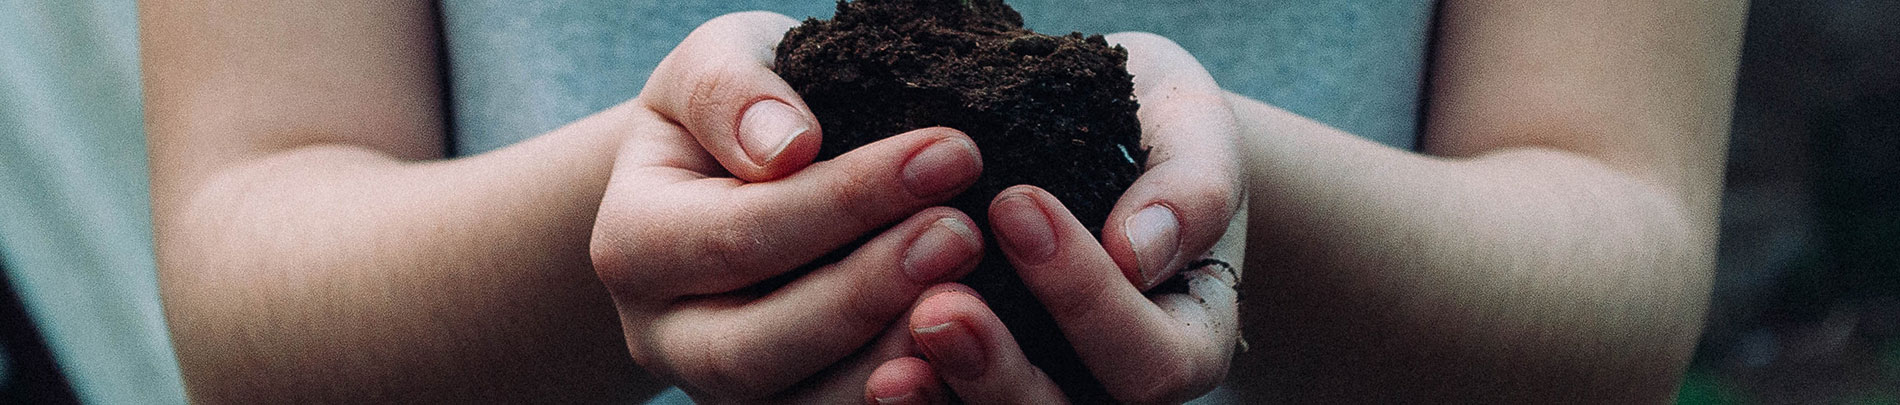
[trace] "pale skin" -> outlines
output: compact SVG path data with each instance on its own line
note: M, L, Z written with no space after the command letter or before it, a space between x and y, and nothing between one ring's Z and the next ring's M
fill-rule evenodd
M625 279L658 271L595 271L612 192L643 122L680 122L706 154L671 162L765 184L828 178L899 196L903 157L962 136L946 129L909 133L856 161L865 171L807 169L798 139L767 164L747 167L748 150L695 129L734 122L740 111L713 109L722 120L680 119L644 91L642 97L512 147L464 159L440 160L442 121L428 4L366 2L346 8L279 2L140 3L161 287L190 396L210 403L264 398L363 399L601 399L636 397L658 385L629 359L643 357L638 331L667 330L648 316L719 316L635 303L666 296ZM1248 193L1244 211L1182 209L1181 217L1243 218L1247 228L1244 329L1255 351L1236 357L1234 381L1243 393L1294 399L1428 398L1660 400L1669 397L1699 329L1712 259L1722 152L1744 3L1671 3L1620 7L1448 1L1442 6L1422 154L1387 148L1241 96L1218 96L1233 113L1245 182L1225 199ZM700 379L646 356L640 363L700 389L695 398L767 399L882 398L941 399L945 392L1032 402L1054 394L986 316L980 301L954 286L895 278L901 241L880 250L873 242L818 296L901 322L887 330L855 328L847 334L871 348L855 355L826 347L826 361L754 360L766 367L824 376L801 388L764 376ZM1151 285L1128 238L1076 244L1061 211L1030 189L1014 189L996 201L1030 201L1057 231L1049 251L1001 231L1014 260L1101 272L1057 282L1117 281L1119 318L1164 308L1168 299L1130 300L1127 291ZM1159 382L1125 380L1136 373L1090 357L1128 344L1071 330L1095 314L1060 317L1095 372L1125 401L1174 401L1202 394L1227 373L1226 357L1194 358ZM943 329L946 318L980 331L990 355L976 373L951 373L908 339ZM929 207L935 195L897 197L903 209L877 214L897 226L883 234L898 242L967 218ZM1136 339L1198 353L1232 351L1217 335L1176 331L1136 334ZM1227 229L1188 219L1180 251L1203 252ZM905 287L871 300L848 300L852 286L882 280ZM744 274L681 283L722 288L757 276ZM1109 226L1152 201L1124 198ZM825 172L889 174L883 182L860 182ZM760 300L743 303L756 311L791 310ZM785 202L808 195L758 192ZM703 351L659 345L656 353ZM1202 282L1201 298L1220 293Z
M253 402L294 399L335 401L450 401L467 398L604 400L655 392L661 385L638 373L620 340L610 301L589 267L586 241L620 136L604 130L606 119L583 121L496 153L452 161L442 161L443 117L434 56L434 22L424 2L361 2L342 9L305 2L145 2L139 3L160 288L189 395L198 402Z
M1660 2L1609 6L1583 3L1539 4L1505 1L1447 1L1443 6L1421 155L1380 147L1250 100L1232 98L1238 116L1268 118L1241 122L1251 132L1299 136L1247 136L1254 199L1249 260L1254 278L1278 281L1248 285L1248 297L1260 304L1249 321L1248 338L1285 343L1255 346L1262 354L1244 357L1266 384L1300 380L1311 392L1275 391L1274 397L1477 398L1516 401L1659 402L1672 398L1701 328L1713 266L1723 163L1745 2ZM1356 362L1386 371L1372 374L1355 368ZM1300 150L1331 150L1323 157Z

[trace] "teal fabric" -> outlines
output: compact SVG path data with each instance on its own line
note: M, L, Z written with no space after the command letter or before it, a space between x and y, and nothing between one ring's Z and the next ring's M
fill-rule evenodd
M1336 2L1233 0L1181 1L1127 0L1080 1L1011 0L1031 28L1048 33L1150 31L1172 38L1197 57L1223 87L1389 145L1409 149L1414 145L1428 38L1434 4L1430 1L1383 0ZM835 3L827 0L686 2L599 0L528 2L508 0L440 1L445 19L456 153L470 155L509 145L633 97L662 57L701 22L726 13L750 10L770 10L791 16L829 18Z
M0 256L26 307L40 327L55 358L82 400L89 403L183 404L183 391L158 301L150 227L145 147L143 139L134 0L108 1L0 1Z

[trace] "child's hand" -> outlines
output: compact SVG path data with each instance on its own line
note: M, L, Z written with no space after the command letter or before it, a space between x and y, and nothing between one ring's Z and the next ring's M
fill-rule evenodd
M760 399L776 396L823 370L845 368L856 370L859 385L873 367L833 367L881 335L903 315L926 287L963 277L979 259L983 241L966 215L948 208L929 208L965 190L979 176L981 160L972 142L960 132L939 128L918 130L876 142L832 160L811 164L821 132L799 96L766 67L782 34L797 22L776 14L757 12L722 16L699 27L662 62L639 97L619 107L620 127L632 131L621 147L594 228L591 248L594 267L614 298L632 357L648 370L673 379L701 400ZM788 272L894 223L840 261L787 281ZM768 280L788 282L775 289L755 288Z
M1090 370L1119 401L1143 403L1180 402L1205 394L1223 380L1238 339L1236 290L1244 248L1246 216L1234 117L1217 85L1192 56L1171 41L1153 34L1108 35L1109 40L1130 49L1129 70L1134 75L1145 146L1152 148L1147 170L1119 200L1098 242L1053 195L1032 186L1019 186L1003 191L991 203L989 220L1003 250L1031 291L1045 304ZM962 399L976 403L1060 403L1064 395L1042 371L1030 364L1000 320L970 289L939 288L918 303L909 319L911 333L928 362L905 357L885 363L867 384L867 399L910 397L918 403L943 397L944 383ZM1202 257L1226 262L1189 268L1181 290L1149 290Z

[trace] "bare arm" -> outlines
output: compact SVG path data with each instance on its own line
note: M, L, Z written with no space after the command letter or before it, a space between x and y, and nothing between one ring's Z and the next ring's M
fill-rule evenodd
M1495 399L1508 400L1660 401L1671 396L1700 330L1713 265L1716 208L1744 4L1740 2L1682 2L1554 5L1504 1L1448 1L1443 5L1422 155L1384 147L1252 100L1229 96L1242 122L1251 183L1251 214L1244 325L1254 352L1242 355L1235 374L1250 393L1281 398Z
M254 402L261 399L416 400L631 397L653 388L628 357L613 307L590 266L586 243L620 136L613 126L629 109L616 108L514 147L467 159L440 160L444 135L434 22L429 2L189 1L152 0L139 4L160 287L190 396L200 402Z

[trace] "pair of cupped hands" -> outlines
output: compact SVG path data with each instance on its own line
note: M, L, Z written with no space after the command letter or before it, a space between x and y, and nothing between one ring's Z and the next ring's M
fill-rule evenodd
M797 21L767 11L725 15L701 25L662 61L637 98L574 124L582 129L624 134L593 231L590 249L597 273L613 297L634 361L704 402L756 401L930 403L956 398L978 403L1058 403L1065 397L1046 375L1028 362L1008 331L974 290L954 282L973 269L986 248L1001 248L1093 373L1119 401L1179 402L1204 394L1224 379L1238 336L1236 291L1245 228L1236 125L1221 90L1191 56L1171 41L1151 34L1114 34L1107 40L1128 48L1145 147L1152 148L1145 174L1119 199L1098 240L1051 194L1032 186L1015 186L994 197L988 215L999 247L987 247L970 216L940 205L974 183L982 169L981 153L966 135L950 128L920 129L878 141L827 161L813 163L823 131L798 95L769 69L777 42ZM753 288L873 233L880 232L848 255L769 291ZM1210 255L1237 264L1230 272L1218 267L1187 269L1186 293L1144 294L1188 264Z

